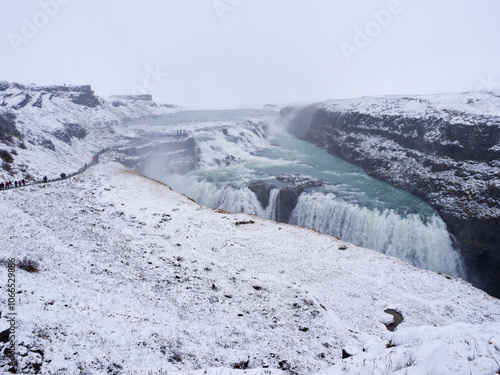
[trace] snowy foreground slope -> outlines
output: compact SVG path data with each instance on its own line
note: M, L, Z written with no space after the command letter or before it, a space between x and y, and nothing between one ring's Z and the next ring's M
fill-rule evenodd
M1 192L0 211L2 215L0 258L27 258L39 261L39 273L17 270L19 327L17 331L19 358L23 372L32 372L38 362L43 373L144 373L163 370L171 374L274 374L286 372L301 374L492 374L500 372L500 302L461 280L414 268L397 259L351 245L317 232L240 214L235 215L202 207L160 183L143 177L113 162L105 162L70 180ZM383 311L389 308L402 312L405 320L393 334L384 325L393 319ZM7 291L2 281L0 307L5 312ZM342 349L355 356L342 361ZM0 269L0 280L7 280L6 268ZM3 316L1 329L7 327ZM248 370L232 369L247 366Z

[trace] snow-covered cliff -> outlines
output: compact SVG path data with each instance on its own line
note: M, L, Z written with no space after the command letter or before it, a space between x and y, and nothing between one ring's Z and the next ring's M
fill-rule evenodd
M301 137L324 147L331 153L362 167L371 175L422 197L437 209L453 234L457 237L472 280L479 286L495 295L500 296L500 277L498 271L500 264L500 174L500 92L481 92L428 96L406 97L380 97L330 101L302 109L287 108L282 111L283 117L289 120L291 131Z
M176 110L170 106L158 105L151 100L114 99L109 101L96 97L90 86L50 86L22 85L14 83L0 82L0 150L4 156L0 162L0 181L28 178L39 179L43 176L56 177L62 172L66 173L76 171L89 161L96 152L118 142L127 143L127 139L136 135L124 126L124 121L131 119L163 115Z

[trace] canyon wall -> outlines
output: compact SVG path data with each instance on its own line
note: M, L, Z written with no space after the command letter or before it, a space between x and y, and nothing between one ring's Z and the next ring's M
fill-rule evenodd
M467 268L469 281L495 296L500 297L500 196L500 115L500 97L497 93L461 94L427 97L398 97L368 98L344 101L331 101L303 108L285 107L281 112L290 132L325 149L330 153L361 167L370 175L417 195L437 209L459 246Z

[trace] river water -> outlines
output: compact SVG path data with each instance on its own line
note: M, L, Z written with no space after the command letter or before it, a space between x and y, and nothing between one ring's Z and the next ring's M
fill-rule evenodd
M183 193L205 206L223 209L232 212L244 212L275 220L278 189L272 190L269 207L264 208L247 185L256 181L268 181L277 186L276 176L283 173L303 174L323 179L323 186L305 189L290 217L290 223L318 230L359 246L376 250L401 259L419 268L442 272L455 276L464 276L462 262L444 223L435 210L420 199L405 191L368 176L362 169L329 154L323 149L288 134L276 111L268 110L220 110L216 111L183 111L161 118L133 121L128 124L131 128L162 133L186 132L194 137L200 152L200 162L196 170L185 175L165 175L162 168L154 163L147 168L145 174L168 184L175 190Z

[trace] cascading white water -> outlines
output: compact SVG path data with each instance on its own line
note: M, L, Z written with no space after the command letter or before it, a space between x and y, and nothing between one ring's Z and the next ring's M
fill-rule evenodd
M257 181L276 183L275 177L282 173L300 173L320 178L325 182L321 188L310 188L303 192L288 222L333 235L359 246L370 248L401 259L417 267L447 273L453 276L463 276L462 262L458 252L453 248L452 241L444 223L433 209L419 199L406 192L370 177L360 169L328 154L322 149L271 128L266 124L270 121L269 112L263 113L252 122L245 119L248 111L242 111L240 118L237 111L205 111L192 114L186 112L174 118L170 117L166 123L158 119L150 120L149 127L159 126L165 129L170 123L176 128L183 127L193 134L200 151L200 163L198 169L187 175L161 175L163 169L150 165L148 169L150 177L161 180L205 206L223 209L230 212L254 214L269 219L276 219L279 191L278 187L271 191L269 204L265 209L255 195L248 187L250 183ZM210 122L200 120L208 116ZM251 116L260 114L254 111Z
M195 179L189 179L189 184L186 185L186 180L180 175L169 180L170 186L175 190L182 189L183 193L191 197L198 203L208 207L222 209L234 213L244 213L253 214L265 218L274 220L276 213L276 204L279 190L275 189L271 191L269 205L264 209L254 193L249 188L235 188L227 185L223 186L207 181L199 181Z
M307 193L301 195L290 219L290 223L310 228L314 228L320 232L333 235L362 247L373 249L401 259L420 268L431 270L439 270L454 276L462 276L463 273L460 258L454 248L445 224L436 214L424 221L420 214L410 214L403 217L393 210L387 209L382 212L370 209L336 199L335 194Z

